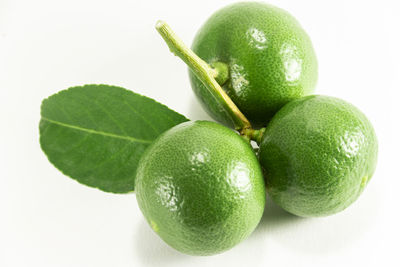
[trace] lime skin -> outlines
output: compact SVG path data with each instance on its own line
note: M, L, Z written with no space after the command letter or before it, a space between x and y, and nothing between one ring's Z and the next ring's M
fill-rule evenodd
M266 193L264 181L261 168L251 146L232 130L217 123L204 121L189 121L176 126L162 134L146 151L140 161L136 178L136 195L139 206L146 219L155 232L170 246L183 253L193 255L211 255L220 253L231 248L246 238L255 229L261 218L264 210Z
M270 5L258 2L243 2L233 4L219 10L212 15L199 30L192 44L192 50L202 59L218 70L218 64L223 63L227 65L229 72L228 79L221 86L242 112L250 121L254 127L264 126L283 105L290 101L312 93L317 81L317 59L310 39L295 18L285 11ZM190 70L189 75L193 91L205 109L213 118L227 126L232 127L231 121L212 97L200 80Z
M352 105L342 100L326 96L308 96L288 103L274 116L268 126L260 144L259 159L263 169L268 193L274 202L290 213L303 217L326 216L342 211L357 199L374 173L377 160L378 144L376 135L371 124L362 112Z

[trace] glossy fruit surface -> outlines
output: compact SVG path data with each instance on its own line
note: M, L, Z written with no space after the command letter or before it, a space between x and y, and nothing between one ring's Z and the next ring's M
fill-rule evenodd
M301 216L324 216L336 213L346 208L357 199L372 176L376 167L378 146L373 127L363 113L349 103L336 98L324 96L309 96L287 103L273 118L267 128L260 145L259 158L265 175L267 190L274 202L289 212Z
M174 127L163 134L150 146L140 161L137 173L136 188L138 204L148 222L156 233L167 243L172 247L186 254L199 255L210 255L222 252L232 247L244 239L254 230L261 218L265 204L265 186L260 165L250 145L232 130L216 123L204 121L189 121Z
M273 6L258 2L244 2L230 5L214 13L199 30L192 44L192 50L201 58L212 66L217 62L227 64L229 71L229 78L222 86L233 101L255 127L264 125L285 103L311 93L316 85L317 77L317 60L310 39L295 18L285 11ZM230 127L231 122L208 92L202 83L190 71L190 78L193 90L205 109L212 117Z

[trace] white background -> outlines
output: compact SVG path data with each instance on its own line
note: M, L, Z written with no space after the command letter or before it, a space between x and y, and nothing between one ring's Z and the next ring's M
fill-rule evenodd
M0 0L0 201L0 266L72 266L76 267L105 266L380 266L400 266L398 251L400 234L399 207L400 201L399 148L400 32L400 7L397 1L269 1L292 13L301 23L312 39L319 61L319 78L317 93L336 96L351 102L365 112L375 127L380 143L379 161L375 175L358 201L342 213L325 218L303 219L288 214L269 201L262 221L251 237L226 253L209 257L196 257L184 255L168 247L148 226L138 208L134 194L114 195L84 186L63 175L48 162L38 143L39 110L42 99L71 86L89 83L104 83L118 85L156 99L192 119L209 119L195 99L189 85L186 66L178 58L173 57L154 28L157 19L165 19L186 43L190 44L197 30L213 11L234 1L209 0L195 1L112 1Z

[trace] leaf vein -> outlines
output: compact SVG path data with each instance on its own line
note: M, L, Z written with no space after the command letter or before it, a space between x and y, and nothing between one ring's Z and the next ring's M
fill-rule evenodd
M118 122L111 113L108 112L97 100L97 98L95 98L91 99L88 95L84 94L83 95L87 97L86 98L100 108L111 120L121 131L122 133L127 135L127 133L120 123L118 123Z
M107 132L100 131L86 128L73 125L49 119L50 118L42 117L42 119L51 123L61 126L69 128L76 130L85 132L93 134L100 135L108 137L126 140L133 142L144 143L152 143L152 140L140 139L129 136L127 136L119 135Z
M154 127L151 123L144 118L142 114L141 114L132 106L125 100L123 102L127 105L129 109L130 109L142 119L154 132L155 134L159 134L159 130Z

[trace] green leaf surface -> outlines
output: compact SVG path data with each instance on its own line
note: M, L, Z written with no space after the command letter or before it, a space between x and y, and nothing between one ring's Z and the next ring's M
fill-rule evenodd
M43 150L52 164L65 174L83 184L109 192L118 193L126 193L134 190L136 169L140 158L148 145L162 133L172 127L188 120L188 119L165 106L151 99L120 87L105 85L86 85L66 89L43 100L41 107L41 119L39 127L40 133L40 143Z

